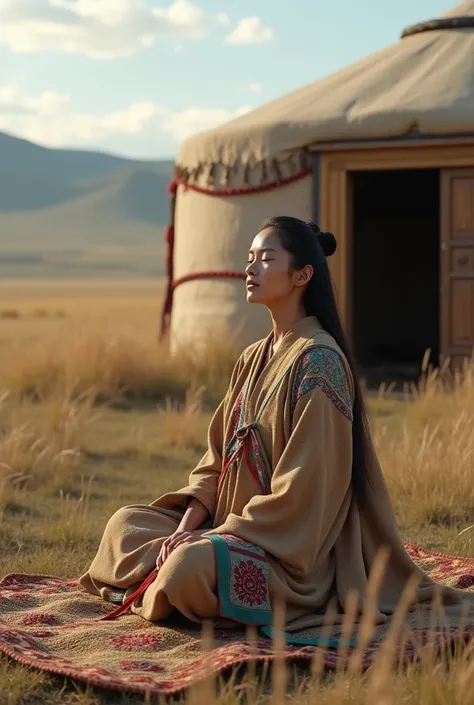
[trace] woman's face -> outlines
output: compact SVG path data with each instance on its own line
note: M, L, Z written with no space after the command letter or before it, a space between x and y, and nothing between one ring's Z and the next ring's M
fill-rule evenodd
M276 231L271 228L266 228L256 235L251 245L246 270L247 279L246 284L248 302L269 305L274 305L290 296L295 286L294 277L291 266L291 256L281 245Z

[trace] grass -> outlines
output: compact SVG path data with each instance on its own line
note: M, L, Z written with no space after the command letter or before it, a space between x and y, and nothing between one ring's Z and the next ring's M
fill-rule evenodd
M138 282L145 277L161 277L165 273L162 264L164 257L163 228L142 224L137 227L146 238L137 248L137 242L129 245L131 225L122 233L122 245L116 228L112 225L110 236L111 242L107 244L86 243L79 237L68 231L63 239L56 244L37 246L42 237L33 229L35 241L21 244L10 232L10 244L3 243L0 236L0 278L15 282L22 279L25 283L36 277L41 277L61 281L66 273L73 279L96 279L136 278ZM0 233L8 231L3 227L8 216L0 214ZM117 241L112 240L117 236Z
M43 399L53 394L66 396L88 393L92 389L100 400L109 402L131 400L135 402L162 401L169 397L183 400L190 387L205 387L207 403L216 404L223 395L235 357L232 345L216 344L209 339L198 357L193 349L188 347L172 358L168 355L166 344L157 346L162 284L126 282L121 284L102 282L91 285L53 285L46 295L38 283L30 298L22 298L22 287L17 287L5 301L4 311L9 315L0 322L0 386L23 398Z
M39 283L9 288L4 308L20 313L17 318L0 318L0 514L0 573L35 572L71 577L81 574L88 567L109 516L123 504L147 503L168 490L182 485L204 450L210 413L226 387L233 356L230 347L210 347L199 355L185 351L173 361L156 341L160 297L156 284L95 284L91 290L76 284L56 284L49 290ZM433 549L466 556L474 556L474 484L472 480L474 433L470 424L474 411L474 374L451 387L433 370L409 401L380 396L368 399L379 454L404 539ZM327 677L322 688L316 662L312 674L298 671L290 689L291 674L277 667L257 693L251 679L228 681L216 701L206 690L190 695L190 702L212 702L232 705L241 700L281 703L285 697L297 705L384 703L471 705L474 700L474 665L466 655L458 655L447 663L435 662L428 648L420 664L403 673L389 670L383 662L363 676L359 671ZM0 705L112 705L136 705L145 699L102 691L27 668L0 657ZM45 312L41 317L32 315L36 309ZM61 309L63 317L52 315Z

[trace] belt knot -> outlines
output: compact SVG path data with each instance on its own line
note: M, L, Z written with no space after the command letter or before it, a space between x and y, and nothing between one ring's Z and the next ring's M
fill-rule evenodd
M243 426L236 431L236 438L241 441L245 440L248 436L255 425L254 424L250 424L246 426Z

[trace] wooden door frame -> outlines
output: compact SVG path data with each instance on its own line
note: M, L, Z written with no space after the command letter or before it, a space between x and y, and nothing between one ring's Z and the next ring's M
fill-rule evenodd
M461 241L455 241L451 236L451 228L453 209L450 187L453 179L458 177L474 179L474 162L472 168L452 169L446 169L442 172L440 185L441 207L441 219L440 226L441 248L440 267L441 285L443 289L443 295L440 302L441 310L440 314L441 326L441 348L444 357L452 359L472 356L472 349L468 347L455 348L451 346L451 338L450 334L452 305L451 300L451 290L447 295L443 287L451 287L451 281L452 277L458 278L458 275L453 275L451 266L453 251L459 247L472 247L474 243L473 238L466 238Z
M314 210L318 214L321 227L334 233L338 242L337 253L329 262L337 296L339 309L344 327L350 341L353 342L353 313L351 303L353 275L351 263L353 248L353 224L352 220L353 208L352 173L363 171L424 169L474 168L474 136L456 141L441 138L429 140L424 143L379 141L358 146L354 145L340 146L332 145L318 146L319 198ZM440 219L439 248L442 243ZM442 313L440 309L440 332L442 321Z

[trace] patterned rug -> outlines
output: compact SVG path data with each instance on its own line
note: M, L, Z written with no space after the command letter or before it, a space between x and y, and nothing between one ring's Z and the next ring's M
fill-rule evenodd
M211 671L216 674L251 660L271 661L275 655L271 640L262 638L255 644L249 644L244 630L221 630L214 633L214 644L210 654L203 654L199 627L184 620L156 624L150 623L133 614L122 615L117 621L96 621L116 607L90 595L79 586L77 581L42 575L9 574L0 581L0 650L18 662L97 686L123 692L156 695L169 695L181 692L200 681ZM431 552L414 545L407 545L407 549L414 560L437 581L474 594L474 558L459 558ZM311 660L322 647L292 645L286 647L285 657L288 661ZM468 623L462 635L455 630L443 630L443 639L450 641L474 636L474 623ZM341 657L336 650L328 648L323 655L325 668L338 668ZM380 642L380 635L366 650L363 665L369 666ZM408 658L416 658L415 649L407 649ZM426 636L421 629L418 635L422 644Z

